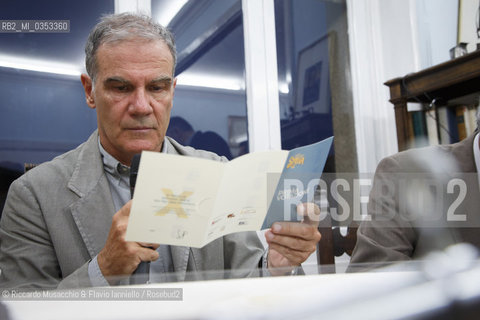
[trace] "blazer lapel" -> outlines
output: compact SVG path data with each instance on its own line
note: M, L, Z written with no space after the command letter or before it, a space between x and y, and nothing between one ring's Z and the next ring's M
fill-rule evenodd
M95 187L88 194L81 198L71 206L71 213L84 242L91 257L93 257L98 254L105 244L111 224L113 215L115 212L109 189L108 181L105 179L101 179Z
M104 173L103 164L98 146L98 134L96 130L86 142L80 155L73 174L67 186L80 198L70 206L71 213L83 240L91 257L94 257L103 247L106 241L111 224L112 218L115 211L108 181Z

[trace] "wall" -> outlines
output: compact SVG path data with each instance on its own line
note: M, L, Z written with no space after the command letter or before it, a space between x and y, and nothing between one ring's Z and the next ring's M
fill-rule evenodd
M459 5L458 0L422 0L416 2L416 13L418 40L419 68L423 69L441 63L450 59L449 50L457 44L458 7ZM471 21L472 26L474 26L474 21Z
M24 162L39 163L49 160L53 157L75 147L87 138L96 127L96 113L86 105L83 90L80 79L43 75L45 74L23 71L10 71L6 69L0 72L0 93L2 97L0 124L0 163L16 163L15 168L23 168Z
M468 43L467 48L468 52L474 51L480 43L480 37L477 31L477 26L480 22L478 22L480 13L479 10L480 0L459 0L459 9L458 38L458 42L463 42Z

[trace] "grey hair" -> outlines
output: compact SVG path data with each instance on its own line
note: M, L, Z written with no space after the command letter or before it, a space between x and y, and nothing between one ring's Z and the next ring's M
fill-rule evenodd
M165 27L155 22L148 16L139 14L127 13L113 14L103 16L100 21L91 31L88 37L85 47L85 52L86 56L85 60L87 73L91 77L93 82L95 82L98 70L96 55L97 50L102 44L141 39L149 41L154 40L162 40L168 47L173 59L173 68L172 73L174 76L176 63L176 50L174 37L170 31Z

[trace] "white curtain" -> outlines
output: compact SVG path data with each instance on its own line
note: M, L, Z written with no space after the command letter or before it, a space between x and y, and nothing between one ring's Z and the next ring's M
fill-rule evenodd
M402 76L417 69L418 61L418 51L416 47L415 24L412 18L415 14L413 1L381 0L347 0L347 7L352 75L352 85L354 105L356 141L357 145L359 173L372 173L381 159L386 156L398 152L393 105L389 101L389 90L383 83L392 78Z

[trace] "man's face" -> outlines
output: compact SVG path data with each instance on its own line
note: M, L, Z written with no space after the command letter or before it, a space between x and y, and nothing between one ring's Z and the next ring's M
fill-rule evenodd
M82 79L86 94L87 104L97 110L98 127L101 143L107 152L124 164L129 165L133 155L143 150L160 151L169 121L176 81L173 77L173 58L166 44L162 41L126 41L118 43L101 45L96 53L98 70L94 89L91 80L87 75L83 74Z

